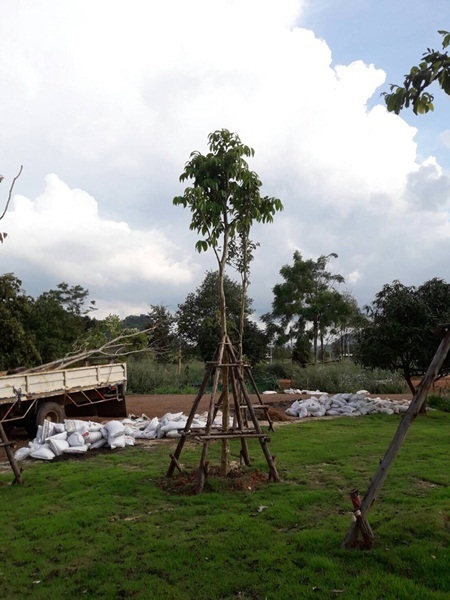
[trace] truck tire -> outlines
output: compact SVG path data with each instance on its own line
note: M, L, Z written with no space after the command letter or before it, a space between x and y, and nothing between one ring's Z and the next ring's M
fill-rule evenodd
M23 424L30 438L34 438L36 436L38 425L42 425L45 419L55 422L61 423L64 421L65 415L64 407L55 402L46 402L39 405L36 412L31 411L25 419Z
M46 402L40 405L39 404L36 414L36 425L42 425L46 419L52 422L58 423L62 423L65 418L65 414L64 407L55 402Z

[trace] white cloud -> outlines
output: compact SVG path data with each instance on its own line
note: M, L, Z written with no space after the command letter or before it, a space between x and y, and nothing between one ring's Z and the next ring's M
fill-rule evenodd
M348 284L353 285L357 283L361 278L361 274L358 269L355 269L355 270L348 274L347 278L346 276L346 282L347 280Z
M417 162L416 130L398 116L388 114L382 104L368 105L385 81L383 69L357 61L332 68L332 48L300 24L304 0L192 0L105 2L43 0L38 3L13 3L4 9L0 23L0 74L3 90L0 100L0 116L5 154L0 171L14 173L23 161L26 168L15 189L20 193L2 226L10 234L0 256L5 270L40 271L56 283L63 279L86 286L114 312L165 301L175 307L214 264L212 258L193 254L196 235L188 230L189 212L172 207L171 200L182 188L177 180L192 149L206 150L207 133L227 126L257 151L251 165L264 181L264 193L282 198L286 210L270 226L255 227L254 239L260 240L251 278L262 313L268 310L280 267L291 260L294 247L310 258L337 251L337 270L345 274L360 302L368 302L381 285L395 277L410 279L449 275L444 255L448 253L448 177L434 159ZM42 183L49 171L59 174L48 176L44 193ZM447 144L448 132L443 132L442 141Z
M195 264L189 265L187 256L159 229L131 229L127 223L103 219L99 213L96 200L82 189L71 189L54 174L47 176L45 191L34 200L16 194L12 206L4 220L4 228L9 232L8 243L2 247L2 258L17 263L21 262L30 265L56 280L68 280L99 290L105 288L109 290L130 284L154 284L175 286L190 283Z
M413 205L424 210L432 210L440 208L438 207L450 208L450 178L443 173L442 169L437 163L435 157L430 157L420 165L417 171L413 172L408 175L406 194L406 199Z

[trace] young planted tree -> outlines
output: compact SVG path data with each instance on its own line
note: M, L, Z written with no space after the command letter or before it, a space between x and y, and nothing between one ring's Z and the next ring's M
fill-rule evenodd
M192 185L186 188L183 195L173 199L174 204L189 208L192 213L190 228L201 236L194 247L200 252L212 249L217 260L219 275L218 287L221 341L218 355L220 364L227 336L226 300L224 289L224 280L229 256L230 242L249 229L254 222L271 222L275 213L283 208L280 199L261 196L260 191L262 183L256 173L250 169L246 159L254 155L254 150L242 143L238 135L223 128L208 135L209 152L205 155L197 151L192 153L179 181L191 181ZM225 369L223 373L223 402L224 428L228 417L227 375ZM222 472L227 470L226 460L222 459Z
M249 286L250 263L253 259L253 251L257 248L258 244L251 241L249 237L249 227L242 229L239 233L238 239L233 239L230 243L229 264L235 268L239 272L241 279L241 296L239 322L239 331L238 354L239 359L242 363L244 355L244 332L247 306L246 305L248 285Z
M191 229L202 235L194 247L200 252L212 249L217 260L219 271L220 320L222 335L227 333L225 296L223 286L224 277L229 254L230 240L235 239L241 232L250 228L253 222L272 222L274 214L283 208L279 199L260 196L260 188L262 183L256 173L250 170L247 162L244 157L252 157L255 151L242 143L238 135L224 129L211 133L208 137L210 152L204 155L197 151L193 152L179 181L193 180L192 186L185 189L184 194L173 199L173 203L190 209L192 213Z

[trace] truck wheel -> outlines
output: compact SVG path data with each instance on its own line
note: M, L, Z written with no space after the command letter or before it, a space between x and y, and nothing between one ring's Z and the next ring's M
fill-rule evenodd
M36 415L36 424L41 426L46 419L52 422L58 423L62 423L64 421L65 417L64 407L54 402L47 402L39 405Z

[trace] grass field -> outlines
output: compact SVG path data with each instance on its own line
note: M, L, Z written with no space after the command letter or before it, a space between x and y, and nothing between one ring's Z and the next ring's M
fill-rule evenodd
M25 462L24 486L10 486L11 473L0 474L1 526L0 596L3 600L28 598L45 599L73 598L256 599L336 598L355 599L448 599L450 592L449 471L448 459L450 414L435 411L416 420L368 518L377 537L374 551L341 551L340 546L350 522L348 491L357 486L364 492L399 423L397 416L375 415L357 419L337 419L280 426L271 437L270 450L276 457L282 483L256 485L250 473L242 489L232 489L231 483L212 478L203 494L196 496L179 493L176 484L161 486L174 443L112 451L49 463ZM182 462L194 470L199 460L199 446L190 446L182 453ZM259 445L250 444L255 469L268 470ZM217 459L220 447L212 445L211 464Z

